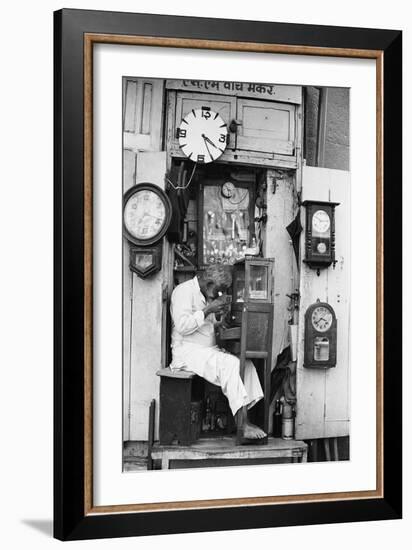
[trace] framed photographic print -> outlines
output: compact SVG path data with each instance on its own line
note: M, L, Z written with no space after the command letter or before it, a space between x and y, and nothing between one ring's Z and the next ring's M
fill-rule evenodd
M74 10L55 12L55 537L66 540L401 518L402 461L401 331L393 319L401 319L401 159L402 35L400 31Z

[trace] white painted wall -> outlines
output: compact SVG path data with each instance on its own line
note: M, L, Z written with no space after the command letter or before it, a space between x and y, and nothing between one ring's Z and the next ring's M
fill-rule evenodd
M143 280L129 270L129 244L124 238L123 251L123 398L123 440L148 440L148 422L150 401L155 398L158 405L159 380L155 373L162 365L164 354L164 345L162 335L165 319L162 291L169 270L162 270L152 277ZM124 144L123 193L137 183L150 182L164 189L164 178L166 171L166 152L161 151L163 123L163 97L164 81L139 78L131 78L124 81L124 105L126 105L124 116ZM163 265L168 264L169 246L164 244ZM158 426L159 406L156 406L155 437L158 437Z
M337 266L321 270L319 276L303 262L305 246L305 231L301 236L301 254L300 303L298 337L297 378L297 412L295 430L297 439L311 439L349 435L349 377L350 373L349 354L350 256L349 252L350 240L350 180L348 172L322 168L304 167L302 177L302 201L309 200L331 201L340 203L335 210L336 254ZM312 369L303 367L304 353L304 318L307 308L318 300L328 302L334 309L337 319L337 366L329 369ZM305 227L305 208L302 207L302 226Z

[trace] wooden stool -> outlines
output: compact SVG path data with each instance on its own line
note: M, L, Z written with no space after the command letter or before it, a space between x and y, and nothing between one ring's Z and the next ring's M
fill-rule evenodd
M174 440L182 445L189 445L196 441L200 435L201 417L201 401L194 401L193 390L193 381L196 376L193 372L187 371L173 371L169 368L163 368L155 373L161 377L160 384L160 407L159 430L159 441L160 445L170 445Z

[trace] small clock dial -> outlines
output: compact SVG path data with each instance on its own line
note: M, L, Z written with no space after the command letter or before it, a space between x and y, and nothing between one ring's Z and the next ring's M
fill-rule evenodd
M166 210L165 205L160 196L149 189L142 189L131 196L127 202L124 209L124 221L127 229L131 235L137 239L144 240L149 240L156 236L161 230L164 224L166 216Z
M221 192L223 197L228 198L234 197L233 196L235 192L235 186L232 182L228 181L229 182L225 182L222 186Z
M180 147L184 154L190 159L195 162L207 164L216 160L223 154L226 148L228 131L227 125L221 116L208 108L202 108L200 109L194 109L185 115L181 122L177 132Z
M333 319L332 314L329 309L323 306L319 306L314 309L312 313L311 319L313 327L319 332L325 332L330 329Z
M330 218L328 214L323 210L318 210L313 214L312 223L312 228L319 233L324 233L328 231L330 227Z

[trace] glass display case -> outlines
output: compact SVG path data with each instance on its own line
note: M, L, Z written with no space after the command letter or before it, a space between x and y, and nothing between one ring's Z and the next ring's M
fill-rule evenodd
M243 303L273 303L273 295L272 291L273 285L273 259L250 256L246 256L243 260L236 262L233 267L232 281L232 301L231 322L234 324L241 324Z
M200 191L199 218L200 225L199 232L203 242L199 248L200 256L200 265L220 264L231 265L244 258L247 248L254 245L254 205L253 186L243 183L228 181L202 184Z
M274 279L274 259L251 256L246 255L244 259L233 264L232 283L232 300L229 326L220 326L218 335L221 346L231 353L238 355L240 362L240 376L244 379L246 359L251 359L260 374L264 396L256 411L257 416L260 420L254 420L267 434L269 429L269 413L274 322L274 301L273 297ZM241 430L238 425L237 440L241 440Z

